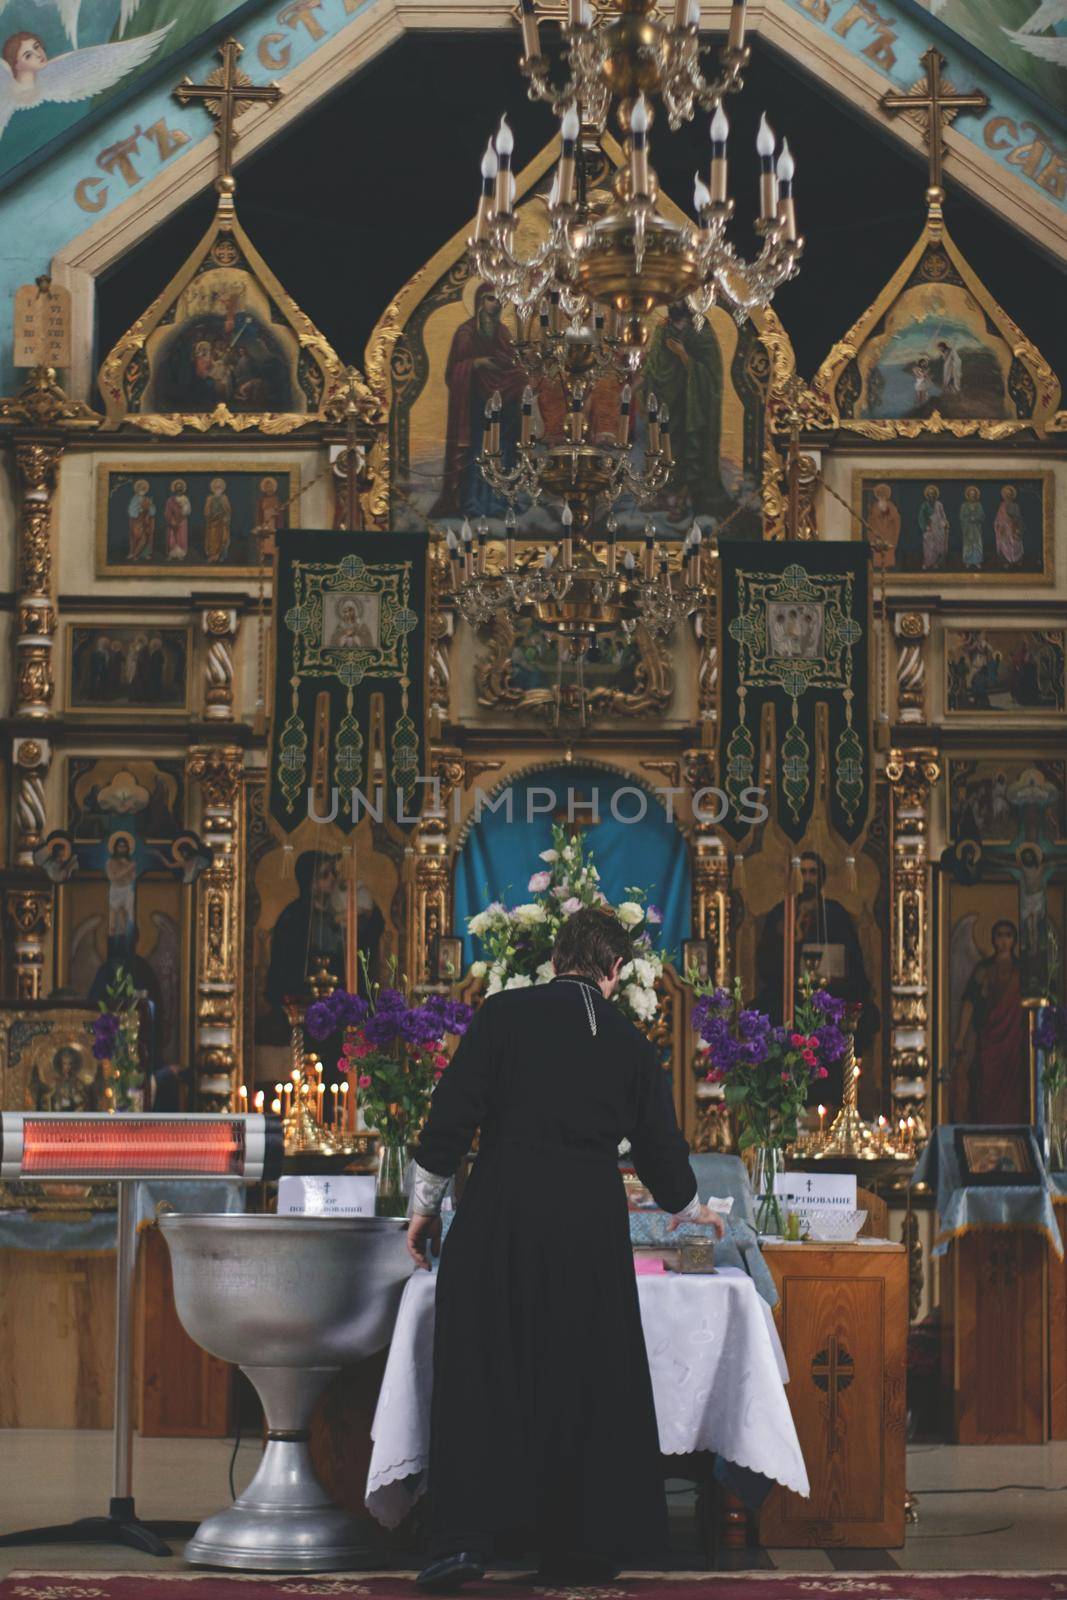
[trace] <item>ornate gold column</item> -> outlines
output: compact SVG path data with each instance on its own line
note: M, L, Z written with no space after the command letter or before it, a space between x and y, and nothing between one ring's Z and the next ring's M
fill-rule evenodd
M51 929L53 904L51 889L28 887L8 888L6 895L6 908L12 935L14 990L18 1001L34 1001L42 998L45 956L45 941Z
M241 997L243 885L242 881L240 792L244 753L236 746L192 746L187 759L187 776L199 786L202 799L201 835L215 857L197 882L195 977L195 1047L197 1103L201 1110L225 1110L241 1073L242 1021Z
M42 842L47 828L46 804L44 786L51 759L51 745L47 739L35 737L17 737L13 740L12 756L16 782L14 800L14 858L18 866L32 867L34 852Z
M15 652L15 716L39 718L51 717L54 692L53 646L56 627L56 610L52 595L52 558L51 525L58 464L64 450L61 441L29 439L16 443L16 464L20 490Z
M897 642L897 720L901 723L923 724L929 720L926 691L926 645L930 631L930 617L928 613L904 610L896 613L893 620L893 627Z
M437 781L437 791L428 791L427 808L438 814L425 816L413 829L414 871L411 886L408 919L408 970L416 987L437 981L437 941L451 930L451 847L449 838L448 815L452 797L466 781L466 768L459 748L438 746L431 751L431 774Z
M890 750L885 772L890 785L892 857L890 1082L894 1122L913 1115L920 1139L928 1133L931 1120L931 1087L928 1070L931 1056L931 979L929 823L929 796L942 771L937 750L924 748Z
M204 718L210 721L233 721L234 693L234 652L238 627L238 617L235 609L219 606L205 608L201 615L206 651L204 667Z

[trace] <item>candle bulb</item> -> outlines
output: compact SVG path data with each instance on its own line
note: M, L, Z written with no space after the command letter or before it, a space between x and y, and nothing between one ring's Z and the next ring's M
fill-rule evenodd
M561 518L563 530L562 547L562 558L564 569L570 569L573 565L573 514L569 503L565 503Z
M485 573L488 532L488 524L484 518L479 521L477 532L477 569L480 575Z
M693 206L699 218L711 205L712 201L711 192L697 171L694 175Z
M654 575L655 565L655 527L650 523L646 523L644 533L644 575L647 580L651 581Z
M494 391L489 402L490 410L490 453L497 456L500 452L501 446L501 426L502 398L499 391Z
M629 443L629 423L632 394L631 386L627 383L622 386L620 393L620 402L619 421L617 433L617 442L619 446L624 447Z
M475 239L480 240L486 237L489 231L491 220L496 210L495 197L496 178L499 164L491 140L481 160L481 189L475 227Z
M583 0L568 0L568 27L574 29L584 25L583 10Z
M521 0L521 24L524 59L531 60L540 55L539 29L534 0Z
M498 165L495 181L495 197L497 213L510 214L511 206L511 163L514 146L514 139L505 115L501 119L500 126L495 137L494 144Z
M542 567L545 572L549 572L553 566L554 560L554 552L552 548L548 546L542 559Z
M636 568L636 563L633 551L625 550L623 560L624 569L627 574L632 576Z
M630 116L631 152L631 175L633 195L637 197L647 197L649 188L649 166L647 142L647 133L649 121L647 104L642 91L634 104Z
M712 202L718 204L725 204L727 196L727 141L729 133L729 121L720 103L716 108L710 123L710 135L712 147L712 155L710 173L710 190Z
M686 22L688 27L696 31L699 31L701 19L701 13L700 0L689 0Z
M513 507L509 506L505 516L506 566L508 570L514 570L516 562L516 515Z
M690 4L690 0L675 0L673 25L676 30L680 30L685 27L688 19Z
M664 461L669 464L672 460L672 453L670 431L670 411L668 406L664 404L660 408L659 420L660 426L660 449Z
M658 454L660 446L659 403L655 394L650 392L647 405L649 451Z
M569 431L571 442L575 444L580 444L582 440L584 418L582 394L576 392L571 398L569 408Z
M607 572L613 576L617 570L617 520L612 514L608 519L606 524L607 544Z
M817 1108L819 1119L819 1133L821 1138L824 1132L824 1125L826 1113L826 1106L820 1103Z
M746 18L746 0L733 0L728 37L728 49L732 51L739 51L744 47Z
M559 205L560 201L560 175L558 167L554 174L552 183L549 194L548 204L550 211L555 211Z
M464 572L466 577L470 578L473 574L473 532L469 520L465 518L461 528Z
M340 1086L341 1106L341 1125L344 1130L349 1129L350 1116L349 1107L352 1099L350 1095L348 1082L342 1082Z
M564 116L561 125L561 136L562 146L560 166L558 170L559 188L559 203L568 206L573 203L574 196L576 152L580 129L580 120L576 107L570 106Z
M786 239L794 242L797 237L793 183L795 175L795 162L786 140L783 140L782 147L777 163L776 174L778 182L778 215L785 225Z
M777 216L778 192L774 161L775 139L764 112L761 119L756 142L761 165L760 188L760 216L763 221L773 220Z

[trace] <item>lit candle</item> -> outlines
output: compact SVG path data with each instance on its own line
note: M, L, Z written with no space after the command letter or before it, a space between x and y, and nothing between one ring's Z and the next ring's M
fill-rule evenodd
M657 455L660 449L659 406L657 396L650 392L647 404L649 451Z
M349 1124L349 1106L350 1102L349 1085L346 1081L340 1084L341 1108L341 1125L343 1129L347 1131Z
M817 1108L819 1119L819 1131L821 1137L824 1131L824 1125L826 1113L826 1106L820 1103Z
M464 575L469 579L473 574L473 531L468 519L464 518L461 530L461 535L463 554Z
M263 1091L258 1091L255 1096L253 1104L255 1112L261 1114L264 1108L265 1096Z
M562 549L563 568L570 569L573 564L573 513L568 502L564 504L561 520L563 528Z
M280 1098L276 1097L271 1101L271 1110L274 1115L281 1115L282 1103Z
M521 0L521 23L524 57L527 61L540 56L540 51L538 24L534 0Z
M339 1085L335 1083L331 1085L331 1124L336 1127L338 1119L338 1103Z
M710 173L710 189L712 201L719 204L725 203L727 196L727 141L729 133L729 122L721 104L716 107L710 123L710 134L712 149L712 155Z
M564 116L561 125L562 150L560 165L558 170L559 186L558 196L560 204L569 206L573 202L574 194L576 149L580 130L580 120L576 107L570 106Z
M238 1092L238 1111L244 1114L248 1112L248 1088L244 1085L240 1085Z
M644 537L644 577L650 581L654 576L655 564L655 543L656 535L653 523L649 522L645 524Z
M778 159L776 171L778 183L778 213L781 219L785 223L786 237L789 241L795 241L797 237L793 184L795 173L795 161L789 148L787 141L783 140L781 152Z
M316 1093L316 1119L321 1126L323 1118L325 1091L325 1086L322 1081L320 1076L317 1086Z
M495 181L495 200L497 213L509 213L511 209L511 163L514 146L514 139L505 115L501 119L500 126L495 137L494 144L498 165Z
M607 571L614 576L617 570L617 520L612 514L608 519L606 524L607 542Z
M739 51L744 47L746 14L746 0L733 0L728 37L728 50Z
M630 383L625 383L620 392L620 402L619 421L617 433L617 445L624 447L628 444L629 436L629 423L632 394Z
M693 206L699 218L710 206L712 199L710 190L697 171L694 175Z
M491 220L496 208L495 201L495 182L498 171L498 161L491 140L481 160L481 189L475 227L475 240L482 240L488 233Z
M756 142L761 165L760 188L760 214L762 220L772 220L777 216L778 192L774 161L775 139L764 112L761 119Z
M513 507L509 506L505 518L506 562L506 567L510 570L514 570L515 566L516 548L515 540L516 534L516 515Z
M660 429L660 448L663 459L666 463L670 463L672 459L672 453L670 431L670 411L668 405L664 404L660 407L659 419Z
M631 155L631 177L634 197L647 197L649 188L649 169L647 139L649 120L647 104L643 92L638 97L630 113Z

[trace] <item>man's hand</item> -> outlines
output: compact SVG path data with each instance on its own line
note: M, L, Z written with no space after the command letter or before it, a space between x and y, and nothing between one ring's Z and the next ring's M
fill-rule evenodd
M687 368L689 364L689 355L684 346L680 341L668 337L665 342L667 347Z
M673 1232L685 1224L710 1227L718 1239L722 1238L726 1231L726 1223L723 1217L702 1203L699 1210L695 1216L684 1218L673 1216L667 1225L667 1232Z
M416 1215L409 1219L406 1239L407 1249L417 1267L429 1270L430 1264L427 1246L431 1247L433 1256L437 1257L440 1252L442 1228L440 1216Z

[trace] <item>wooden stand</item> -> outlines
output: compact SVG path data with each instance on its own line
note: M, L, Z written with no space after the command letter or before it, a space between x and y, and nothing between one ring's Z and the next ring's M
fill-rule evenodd
M1049 1246L1048 1344L1049 1386L1049 1438L1053 1440L1067 1439L1067 1248L1063 1259L1058 1258ZM1055 1212L1062 1239L1067 1240L1067 1194L1054 1199Z
M768 1245L763 1250L781 1298L775 1312L790 1373L788 1396L811 1485L809 1500L775 1487L760 1516L760 1542L767 1547L899 1548L905 1541L906 1355L908 1320L907 1256L902 1244Z
M961 1444L1041 1444L1049 1440L1049 1403L1048 1316L1050 1251L1046 1239L1035 1230L1006 1228L969 1231L952 1242L941 1271L942 1371L944 1391L951 1396L950 1424L954 1441ZM1062 1277L1063 1265L1052 1258Z

